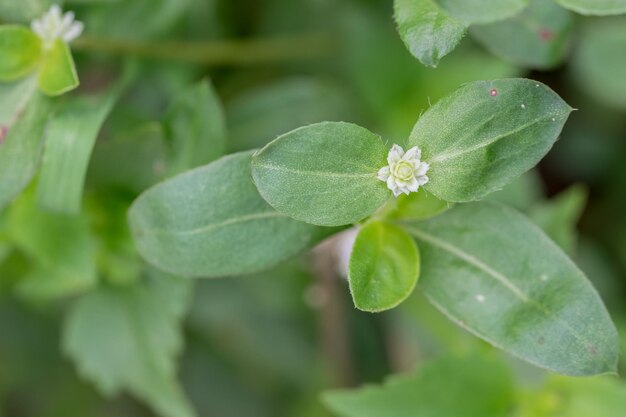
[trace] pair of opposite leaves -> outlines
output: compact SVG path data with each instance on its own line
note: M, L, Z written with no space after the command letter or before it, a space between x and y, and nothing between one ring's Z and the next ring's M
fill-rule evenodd
M394 306L410 293L422 268L422 289L449 317L483 339L534 364L566 374L587 375L615 370L618 347L615 329L599 297L577 267L539 229L515 211L497 205L474 203L461 205L428 221L417 221L419 204L398 218L393 215L385 222L370 221L361 231L354 250L362 255L351 258L351 273L378 274L394 269L403 280L377 280L383 286L366 288L353 284L368 281L350 277L354 298L364 309L375 311ZM261 150L233 154L163 182L144 192L131 207L129 218L138 250L151 264L184 277L214 277L245 274L272 267L318 242L344 225L355 223L373 214L391 198L391 192L376 174L386 163L387 148L379 137L366 130L351 124L326 122L307 126L281 136ZM420 117L406 145L421 147L423 159L430 164L428 191L441 200L455 202L474 201L497 189L536 164L553 145L572 109L547 87L529 79L510 79L469 83L436 104ZM381 270L374 257L390 260ZM419 244L423 257L419 258L415 241Z
M243 274L270 267L301 251L336 230L318 226L337 227L356 223L373 214L391 198L392 192L377 177L378 170L386 165L387 147L380 137L361 127L349 123L325 122L300 128L281 136L256 153L248 152L233 155L180 175L157 185L140 196L130 211L130 218L139 250L147 260L168 271L185 276L219 276ZM421 116L407 142L407 147L418 146L422 151L422 159L430 164L427 191L442 200L450 202L475 201L500 188L535 165L550 150L572 109L556 94L543 84L525 78L471 82L444 98Z

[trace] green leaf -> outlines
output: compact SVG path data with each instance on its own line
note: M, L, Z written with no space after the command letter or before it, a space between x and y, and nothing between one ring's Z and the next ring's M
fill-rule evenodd
M541 0L531 0L530 6L520 14L507 20L490 24L473 26L470 30L471 35L491 53L505 60L524 67L542 69L551 68L561 63L564 59L568 50L574 21L571 13L551 1Z
M117 97L116 91L95 96L87 96L74 99L65 103L55 114L48 125L46 144L42 165L42 169L37 192L40 205L50 210L69 213L79 213L81 206L85 178L92 150L101 127L111 110Z
M441 199L453 202L461 202L481 199L488 194L501 188L515 178L531 168L551 149L572 109L552 90L536 81L524 79L505 79L489 81L478 81L467 84L438 102L422 115L416 124L408 141L410 147L418 145L422 151L422 159L431 165L428 175L430 180L424 187Z
M122 390L126 390L148 403L155 412L164 417L189 417L195 415L176 378L176 357L180 354L183 342L180 325L189 303L192 287L188 281L154 273L147 281L124 287L104 287L81 298L70 309L63 327L63 349L74 361L81 375L95 383L99 390L108 397L117 394Z
M416 375L396 376L389 378L382 386L371 385L355 390L333 391L325 393L322 399L328 408L341 417L464 417L503 417L509 415L510 408L514 405L514 394L512 377L506 366L499 361L484 355L473 354L461 357L446 357L427 363Z
M2 0L0 3L0 15L3 21L22 23L30 23L33 19L41 17L49 8L52 3L59 3L55 0L22 0L18 1L6 0Z
M575 252L577 240L577 236L576 225L581 216L587 200L587 192L585 188L581 186L572 186L550 200L536 205L530 209L529 216L550 238L566 252L571 255Z
M159 184L142 194L134 203L129 212L129 219L138 250L147 261L164 270L191 277L214 277L245 274L268 268L279 263L309 247L325 234L321 229L292 219L272 209L259 195L250 178L250 158L253 152L245 152L225 157L206 166L185 173Z
M25 280L19 283L18 291L27 298L37 299L54 298L77 294L94 286L97 281L95 250L95 243L91 235L87 218L82 216L70 216L43 211L37 208L34 193L29 190L12 205L9 212L8 231L11 242L31 260L31 268Z
M381 222L374 221L367 224L359 231L352 250L349 265L349 281L351 293L356 307L361 310L371 312L378 312L395 307L407 298L413 291L418 280L420 259L418 248L411 236L399 227Z
M400 36L411 53L426 66L436 67L440 59L452 51L458 44L465 34L466 26L443 12L434 0L394 0L394 14Z
M605 19L588 22L581 34L578 48L573 58L572 67L577 84L589 95L602 103L620 109L626 109L626 80L623 69L626 65L626 57L623 53L626 47L626 18Z
M50 102L37 93L33 79L28 79L17 84L11 85L0 85L0 210L12 201L30 182L38 166L43 146L44 133L50 110Z
M490 0L436 0L439 5L449 13L453 17L468 24L481 23L488 23L506 19L515 15L522 11L527 5L529 0L500 0L496 1Z
M225 151L227 137L224 112L219 98L210 83L205 80L182 92L171 105L168 111L164 122L166 131L170 142L171 150L168 166L169 174L177 174L186 170L206 164L222 156Z
M38 81L40 90L45 94L51 96L57 96L70 91L78 87L79 83L78 77L72 55L68 45L61 40L57 40L50 49L46 52L39 72Z
M614 15L626 13L626 0L556 0L556 2L566 8L574 11L580 14L587 15Z
M29 29L19 26L2 26L0 29L0 61L0 81L12 81L23 77L35 70L41 58L42 48L42 44L40 38Z
M349 119L353 117L351 109L352 104L348 86L327 80L300 76L283 78L244 91L226 103L226 114L228 119L229 135L228 150L232 152L260 148L281 134L307 124L325 121Z
M422 257L421 288L435 305L460 326L498 347L535 365L568 375L590 375L615 371L619 349L616 330L599 296L583 274L572 262L542 231L523 216L511 209L491 203L475 203L458 206L432 220L406 225L406 230L418 239Z
M394 204L390 204L389 210L385 215L386 218L397 220L422 220L433 217L445 211L451 207L451 204L434 196L426 191L422 186L418 191L407 195L403 194L396 199Z
M277 210L295 219L322 226L339 226L358 222L371 214L384 204L391 194L384 182L377 179L377 171L387 164L386 158L388 151L380 137L359 126L340 122L324 122L303 127L281 136L256 153L252 159L252 173L254 181L262 197Z

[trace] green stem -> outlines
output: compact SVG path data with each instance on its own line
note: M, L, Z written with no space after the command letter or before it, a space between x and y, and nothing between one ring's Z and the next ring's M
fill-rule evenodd
M335 48L336 43L329 35L318 35L250 40L224 40L204 42L166 41L133 41L83 37L75 41L72 45L75 50L89 52L101 52L162 60L179 61L198 64L211 65L248 65L287 61L297 61L315 59L329 56Z

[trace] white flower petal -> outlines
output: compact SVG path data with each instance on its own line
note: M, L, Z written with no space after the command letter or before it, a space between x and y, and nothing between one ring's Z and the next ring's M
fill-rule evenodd
M394 144L388 154L387 160L390 166L391 166L401 160L404 154L404 152L403 148L398 145Z
M428 163L424 162L421 162L417 169L415 173L416 176L421 176L426 174L430 167Z
M382 181L387 181L390 175L390 170L389 166L384 166L386 167L381 168L378 172L377 178L381 180Z
M417 176L417 180L420 186L422 186L429 182L429 177L425 175L423 175L418 177Z
M421 153L420 149L416 146L414 146L414 147L410 149L404 154L403 159L406 160L419 160L421 157Z
M68 43L74 40L79 37L82 33L84 29L84 25L80 22L74 22L66 32L62 35L62 39L66 42Z
M419 188L420 185L417 178L414 177L410 183L408 184L406 188L410 191L413 192L417 192Z

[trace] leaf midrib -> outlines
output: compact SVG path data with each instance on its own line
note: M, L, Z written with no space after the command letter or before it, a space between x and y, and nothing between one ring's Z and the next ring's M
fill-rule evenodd
M297 174L314 176L327 177L354 178L364 178L368 177L375 178L378 173L374 170L373 172L363 173L343 173L339 172L319 171L300 170L286 167L269 164L263 164L258 162L254 163L254 167L259 168L263 168Z
M595 344L588 340L577 332L566 322L550 310L531 298L514 284L510 280L507 276L495 270L476 257L449 243L414 227L404 225L405 228L416 237L424 240L464 260L493 278L510 290L522 301L530 304L546 316L554 318L568 331L574 336L574 338L586 348L590 346L595 348Z
M210 232L221 228L240 223L243 223L263 219L283 217L287 218L289 217L279 212L267 211L269 212L256 213L239 217L235 217L222 221L222 222L210 224L202 227L188 230L181 230L151 229L147 230L152 234L159 235L167 235L190 236Z
M429 162L433 163L440 162L479 150L497 142L502 139L521 132L541 122L547 121L557 117L561 117L563 114L557 114L538 118L505 133L501 134L468 148L463 149L440 154L432 158Z

